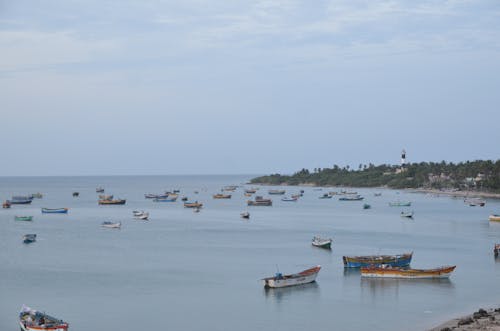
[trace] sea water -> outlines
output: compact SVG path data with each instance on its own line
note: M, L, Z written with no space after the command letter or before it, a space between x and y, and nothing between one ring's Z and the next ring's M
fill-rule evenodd
M18 330L18 310L25 304L67 321L72 331L105 330L249 330L424 330L445 320L479 308L498 304L498 285L500 281L500 261L495 261L492 250L494 243L500 242L500 223L488 222L488 214L500 212L500 201L486 200L486 207L469 207L462 199L383 189L355 189L365 197L365 201L341 201L335 196L331 199L318 199L323 194L341 188L283 187L289 196L303 190L305 195L295 202L282 202L279 196L272 196L273 207L247 207L242 186L232 193L232 199L212 199L225 185L242 185L254 176L118 176L110 177L0 177L0 200L41 191L43 199L34 199L31 205L13 205L11 209L0 209L0 330ZM414 280L362 279L358 270L343 269L342 255L397 254L412 251L414 255L411 265L415 268L429 268L445 265L457 265L456 269L449 280ZM279 271L285 274L297 272L318 264L323 266L316 283L290 288L265 290L260 280ZM105 187L106 193L128 200L125 206L98 206L95 189L99 186ZM158 203L144 199L144 193L159 193L181 189L178 201ZM315 235L334 238L331 251L313 247L310 242ZM183 207L180 196L205 204L199 214ZM69 214L41 214L41 207L52 208L68 207ZM139 221L132 218L132 210L150 211L150 221ZM100 226L103 221L121 221L122 229L107 229ZM37 242L27 245L22 243L22 234L37 233ZM413 202L411 207L389 207L388 203L396 200ZM14 221L14 215L34 217L33 223ZM414 219L399 217L402 210L415 210ZM262 186L256 195L267 196L268 187ZM239 217L244 210L251 214L249 221ZM362 203L369 203L372 208L365 210ZM74 191L81 193L79 197L71 196ZM375 197L374 192L382 192L382 196Z

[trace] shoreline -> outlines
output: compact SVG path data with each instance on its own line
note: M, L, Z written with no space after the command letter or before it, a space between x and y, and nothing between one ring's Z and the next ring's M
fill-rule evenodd
M473 198L485 198L500 199L500 193L485 192L469 191L443 191L435 189L430 189L419 188L415 189L405 189L414 193L423 193L441 195L445 195L454 197Z
M452 319L428 330L429 331L466 331L464 330L473 331L477 331L481 330L486 331L500 331L500 308L496 308L484 309L480 308L479 310L469 315L467 315L457 318Z

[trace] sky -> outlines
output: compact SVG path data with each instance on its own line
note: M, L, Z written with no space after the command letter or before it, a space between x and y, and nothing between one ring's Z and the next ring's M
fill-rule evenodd
M369 164L398 164L403 147L409 162L434 161L459 161L500 158L500 1L450 0L446 1L270 0L239 1L215 0L121 0L0 0L0 138L3 143L0 176L67 175L247 174L289 173L306 168Z

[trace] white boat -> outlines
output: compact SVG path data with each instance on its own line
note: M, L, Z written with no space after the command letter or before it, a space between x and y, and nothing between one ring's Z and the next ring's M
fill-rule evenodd
M265 288L278 288L299 285L314 282L322 266L318 265L314 267L300 272L295 274L284 275L279 272L276 273L275 276L262 279Z
M296 197L284 197L280 200L287 202L294 202L298 200L298 198Z
M133 211L134 218L140 220L148 220L149 216L149 213L144 211Z
M115 222L107 221L103 221L105 222L101 223L101 226L107 228L121 228L121 222Z
M409 211L401 211L400 216L403 217L409 218L413 218L414 213L413 211L407 212Z
M23 305L21 311L19 315L19 322L21 331L42 331L46 330L53 331L67 331L69 326L68 324L62 320L53 317L39 311L35 310Z
M331 245L333 241L331 238L322 238L318 236L315 236L312 241L312 244L313 246L327 249L331 249Z

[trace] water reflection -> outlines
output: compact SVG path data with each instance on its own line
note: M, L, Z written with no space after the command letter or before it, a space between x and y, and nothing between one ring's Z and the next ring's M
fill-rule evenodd
M361 277L361 290L362 294L368 293L372 298L379 297L392 296L398 298L400 289L405 290L420 291L424 290L443 291L453 291L455 287L453 283L450 279L405 279L383 278L371 278Z
M303 295L304 293L311 294L315 294L319 293L319 286L317 282L313 282L306 284L300 285L281 288L264 288L264 292L266 297L266 299L270 299L275 301L279 303L283 301L287 301L287 300L295 295Z
M360 269L361 268L344 268L344 277L360 277L361 274Z

